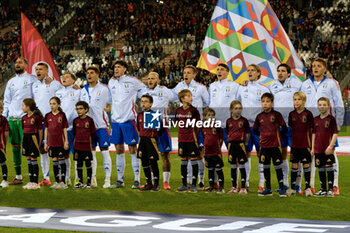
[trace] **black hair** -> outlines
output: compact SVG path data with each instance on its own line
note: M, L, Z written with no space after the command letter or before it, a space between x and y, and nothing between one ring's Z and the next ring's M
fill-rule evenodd
M290 74L291 74L291 67L288 65L284 63L280 63L282 64L278 65L277 69L278 71L279 67L285 67L287 69L287 73Z
M120 65L126 68L127 70L128 66L126 62L122 60L117 60L119 61L116 61L115 65L119 64Z
M144 94L146 95L144 95L140 98L149 98L147 99L151 102L149 103L153 103L153 97L150 95Z
M79 101L75 104L76 108L78 106L83 106L83 108L88 110L89 112L89 106L87 102L83 101Z
M274 101L274 95L271 93L267 93L269 92L265 93L261 96L261 101L263 98L267 98L270 99L273 103Z
M36 65L38 66L42 66L46 67L47 70L49 68L48 64L44 63L45 62L41 62Z

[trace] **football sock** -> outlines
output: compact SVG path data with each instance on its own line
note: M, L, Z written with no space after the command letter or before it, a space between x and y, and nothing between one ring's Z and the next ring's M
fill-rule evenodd
M244 164L240 164L239 167L239 168L241 175L241 188L245 188L246 186L246 172Z
M264 182L266 178L264 175L265 174L264 169L264 165L261 163L258 164L259 174L259 186L264 187ZM247 175L248 177L248 173L247 171Z
M151 171L149 166L144 166L143 168L147 184L152 185L152 178Z
M39 169L38 162L37 160L33 160L31 161L32 165L33 177L33 182L38 183Z
M57 161L53 161L53 168L55 180L58 184L59 182L59 170L58 165L59 167L59 162Z
M7 181L8 171L6 163L6 161L2 163L1 162L2 174L3 180Z
M65 160L63 159L61 160L59 160L59 165L61 168L61 182L65 183L66 166Z
M185 186L187 186L187 172L188 160L181 160L181 172L182 184Z
M22 179L21 172L21 166L22 160L21 151L21 147L19 146L12 146L13 155L14 169L15 167L16 177L18 179Z
M214 177L215 169L214 167L210 167L209 169L208 167L208 175L209 181L209 185L212 189L214 186Z
M231 164L231 175L232 187L235 187L236 189L237 185L237 180L236 182L237 178L237 174L236 172L237 168L237 165L235 164Z
M297 174L296 183L295 185L301 187L303 172L303 164L299 162L298 166L298 170ZM311 169L310 170L311 172Z
M79 179L77 171L77 161L74 161L74 165L75 169L74 168L75 172L75 180L79 181Z
M291 171L291 189L292 189L294 190L296 185L296 181L298 172L298 168L292 168Z
M32 164L30 159L27 159L28 169L29 176L30 180L30 182L34 182L33 179L33 169Z
M321 187L323 191L327 191L326 173L325 168L323 167L319 168L318 167L320 181Z
M198 174L198 160L191 160L192 170L192 185L196 185L197 184Z
M304 173L305 179L305 189L311 188L310 187L310 173L311 169L309 166L308 168L304 168L304 171L305 175Z
M158 165L157 160L152 159L150 162L153 174L154 186L159 186L159 169Z
M93 160L91 161L92 165L92 177L96 177L97 168L97 164L96 151L92 151Z
M110 155L109 150L103 150L105 151L101 151L101 152L103 159L103 163L105 175L105 179L106 181L110 181L112 166L111 158Z
M49 174L50 160L50 159L47 153L40 155L41 159L41 167L43 175L43 178L47 180L50 180Z
M315 174L316 170L315 163L315 156L312 156L311 168L310 175L310 186L311 188L315 188Z
M246 182L249 183L250 177L251 163L251 159L250 157L246 159L249 160L244 164L246 173Z
M77 169L78 181L81 183L83 183L83 161L77 161ZM87 164L86 165L87 167Z
M216 173L218 174L218 179L219 185L222 189L224 186L224 175L222 169L223 168L215 168Z
M284 184L283 181L283 177L282 164L280 165L274 166L276 172L277 180L279 184L279 188L281 189L282 188Z
M137 157L137 156L136 152L135 154L131 154L131 158L132 166L134 173L134 180L136 181L140 181L140 161Z
M163 172L163 182L168 182L169 184L170 178L170 172Z
M285 159L284 161L283 159L282 165L283 179L283 183L285 186L289 186L288 180L289 172L289 165L287 159Z
M270 165L266 165L260 164L263 165L263 173L266 184L266 189L271 189L271 185L270 170Z
M91 185L92 173L92 161L90 160L85 160L85 164L87 171L87 185ZM81 171L82 173L83 165L82 167ZM81 180L82 183L83 179L83 177Z
M66 168L66 180L70 180L71 176L71 162L70 158L66 158L65 160Z
M334 181L333 185L336 187L340 187L338 185L339 169L339 163L336 153L336 151L334 151L335 163L333 164L334 176Z
M333 185L335 173L334 174L334 169L333 167L330 167L326 168L328 179L328 190L333 190Z
M187 167L187 184L192 184L192 166L190 161L189 160Z
M217 184L218 182L218 176L216 172L214 172L214 184Z
M123 154L117 154L116 159L116 164L118 179L120 181L124 181L124 177L125 163L125 153L121 153Z
M238 186L239 172L239 168L237 165L236 172L236 185Z
M198 165L199 173L198 175L199 179L199 183L204 183L204 176L205 166L204 159L200 159L199 161L198 159Z

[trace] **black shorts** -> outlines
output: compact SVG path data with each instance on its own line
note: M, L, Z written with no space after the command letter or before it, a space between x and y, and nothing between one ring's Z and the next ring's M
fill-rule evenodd
M335 158L333 154L329 155L327 155L324 153L320 154L315 154L315 166L318 167L323 167L327 165L333 165L335 162Z
M310 150L307 148L291 148L290 157L290 162L293 163L297 163L301 162L303 164L307 164L311 163L311 157Z
M39 135L38 133L36 134L24 134L23 137L22 150L22 154L23 156L36 158L39 157L40 153L39 148Z
M199 148L195 142L179 142L178 147L178 153L181 158L188 158L188 159L192 158L196 158L200 156Z
M78 161L93 160L92 152L90 151L82 151L76 150L75 149L74 154L73 160Z
M228 162L231 164L235 164L238 162L239 164L243 164L247 162L247 155L245 145L243 142L231 141L230 141L228 145Z
M4 163L6 161L5 150L4 149L0 149L0 163Z
M270 165L272 160L274 166L278 166L278 165L282 164L282 157L281 148L277 147L272 147L274 148L261 148L260 151L259 163L261 163L265 165Z
M56 158L54 157L61 158L65 157L66 154L64 148L62 147L49 147L49 152L48 150L49 156L49 157Z
M208 168L222 168L224 165L222 158L222 155L217 155L213 156L207 156L203 157L205 158L205 166Z
M151 160L149 159L159 160L159 156L158 151L157 141L155 138L147 137L140 137L139 146L138 144L137 158L141 159L142 160Z

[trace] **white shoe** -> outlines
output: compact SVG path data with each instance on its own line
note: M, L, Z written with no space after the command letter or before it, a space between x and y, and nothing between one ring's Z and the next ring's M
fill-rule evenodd
M306 197L310 197L314 195L313 194L310 188L309 188L305 190L305 195Z
M63 190L68 188L68 187L64 182L60 182L56 188L58 190Z
M0 188L5 188L9 186L9 183L7 181L3 180L0 185Z
M57 189L57 188L59 185L59 183L55 182L54 184L50 186L50 189Z
M40 185L37 183L32 183L32 185L26 189L30 190L33 190L40 189Z
M34 184L31 182L27 183L24 187L23 185L22 189L27 189Z
M111 185L109 180L106 180L103 186L103 188L109 188Z
M96 188L97 186L97 182L96 177L92 177L91 182L91 187Z

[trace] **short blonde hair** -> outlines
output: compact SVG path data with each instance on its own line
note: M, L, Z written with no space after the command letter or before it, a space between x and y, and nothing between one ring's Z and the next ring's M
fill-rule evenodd
M188 94L192 95L192 92L191 91L187 89L185 89L181 90L178 94L178 98L182 104L182 100L180 99L184 98L184 96Z
M155 75L159 80L159 74L156 72L153 71L149 73L148 76L151 75Z
M296 92L293 94L293 97L298 96L305 102L306 102L306 98L307 98L304 92L300 91Z
M259 74L258 77L259 79L261 75L261 69L258 65L254 64L250 64L250 66L249 64L247 68L250 67L254 67Z
M183 68L185 69L190 68L188 69L192 69L194 74L198 71L197 70L195 66L191 65L187 65Z

